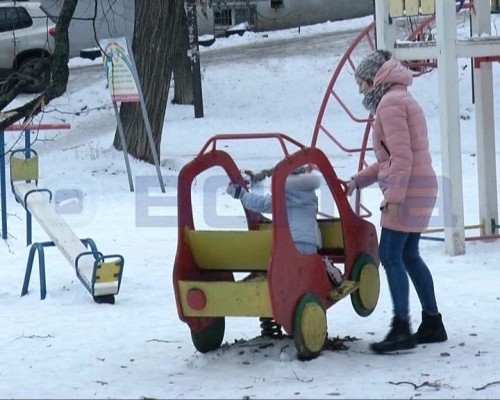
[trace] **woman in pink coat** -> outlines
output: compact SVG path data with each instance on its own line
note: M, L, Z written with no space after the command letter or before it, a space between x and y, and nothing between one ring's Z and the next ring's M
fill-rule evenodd
M438 186L429 149L426 121L423 111L407 89L412 83L412 76L402 64L391 58L391 52L378 50L364 58L356 69L355 76L360 92L364 95L363 104L375 117L373 128L373 147L377 162L356 174L348 184L348 194L377 182L383 194L383 199L380 205L381 215L381 231L379 247L380 260L385 269L392 298L394 313L391 330L383 341L371 344L371 350L381 353L414 348L417 343L430 343L447 341L447 335L437 306L432 275L419 253L420 234L427 229L436 200ZM409 275L422 305L422 321L415 335L411 333L409 311Z

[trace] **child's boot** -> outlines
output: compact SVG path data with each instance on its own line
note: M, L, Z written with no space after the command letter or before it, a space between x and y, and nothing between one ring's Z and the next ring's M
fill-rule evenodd
M323 261L329 278L332 284L337 287L342 285L344 279L342 273L339 268L338 268L330 261L328 257L323 257Z

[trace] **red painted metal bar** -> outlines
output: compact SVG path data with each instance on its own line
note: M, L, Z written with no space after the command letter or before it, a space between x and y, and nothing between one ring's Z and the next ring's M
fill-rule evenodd
M339 102L338 96L335 94L334 87L338 80L340 75L346 64L348 64L354 71L355 66L351 58L353 52L363 40L367 40L372 49L376 48L371 37L373 34L375 27L375 20L361 32L351 44L341 59L334 72L323 98L318 114L311 141L311 147L316 147L319 133L322 131L324 114L328 104L332 96ZM343 109L347 111L347 107L342 103L340 103ZM352 113L348 113L349 116L352 116Z
M374 39L375 23L374 21L361 32L351 44L341 59L334 72L326 91L320 108L311 141L311 147L316 147L319 134L324 134L338 146L343 151L349 153L359 153L360 155L358 166L358 170L362 169L366 163L365 159L366 151L372 149L367 147L373 119L370 115L368 118L357 118L351 111L335 90L335 86L339 79L341 73L345 68L349 68L354 71L356 67L355 63L352 58L354 51L359 47L361 43L367 43L368 47L372 50L376 48ZM326 110L329 102L332 98L336 101L353 122L361 124L365 124L364 134L361 148L348 148L341 143L325 125L323 121ZM360 195L358 190L355 199L354 211L362 217L367 217L372 214L367 208L360 204ZM361 215L361 210L365 211L364 215Z
M68 123L59 123L55 124L49 123L40 123L42 124L16 125L12 125L6 128L5 131L24 131L29 130L27 131L36 130L61 130L70 129L71 125Z
M480 68L481 63L486 62L500 62L500 55L498 56L492 56L478 57L474 58L474 68Z
M216 151L216 145L218 141L229 140L268 139L277 139L284 153L285 157L289 157L289 152L286 146L286 141L296 146L300 149L306 147L305 145L283 133L272 132L268 133L235 133L219 134L214 136L207 141L200 151L196 157L197 158L201 157L205 153L210 146L212 151Z

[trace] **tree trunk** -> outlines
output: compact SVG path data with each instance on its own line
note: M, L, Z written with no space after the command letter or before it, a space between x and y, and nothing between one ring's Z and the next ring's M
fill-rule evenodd
M134 35L132 47L146 107L152 129L156 153L160 155L160 151L164 117L167 105L170 84L175 56L178 52L175 34L178 30L182 11L184 13L183 0L155 0L141 1L135 0L135 9ZM120 107L120 116L123 126L128 153L134 157L149 163L154 163L153 153L150 148L144 121L139 103L122 103ZM115 133L113 145L117 150L122 148L118 129Z
M177 37L178 45L178 53L175 58L173 71L174 77L174 93L173 104L193 104L193 83L191 65L191 61L187 54L189 47L189 37L187 17L183 9Z

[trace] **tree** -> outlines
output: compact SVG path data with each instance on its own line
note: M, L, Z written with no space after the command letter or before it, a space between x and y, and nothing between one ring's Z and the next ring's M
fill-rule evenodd
M187 54L191 46L189 35L189 22L185 12L181 16L180 28L177 35L178 47L178 53L174 61L174 68L173 72L174 78L174 93L173 104L193 104L195 100L194 97L194 80L195 78L193 74L199 71L193 71L192 67L193 62L192 58ZM208 9L208 4L206 0L197 0L197 2L200 6L201 11L205 18L208 18L207 7ZM189 4L189 0L187 0L188 2L187 8L191 7L191 11L193 11L194 4Z
M184 0L151 0L135 2L134 36L132 45L140 82L144 93L145 103L152 129L156 152L159 154L163 125L163 121L166 110L171 78L175 67L178 86L177 98L182 105L193 101L191 67L187 51L189 44L187 26L187 19L184 8ZM68 65L69 57L69 47L68 28L79 0L64 0L56 26L55 49L51 60L43 60L51 63L52 78L49 86L35 98L16 108L0 113L0 130L22 120L27 124L53 99L62 95L66 90L69 73ZM139 104L123 103L120 109L120 117L123 123L125 139L129 153L136 158L152 163L153 158ZM30 77L14 72L4 84L0 93L0 110L4 110L23 90L23 86ZM121 151L120 137L116 131L113 146ZM45 66L42 62L37 68L32 70L33 75L38 74Z
M177 49L179 53L175 56L173 69L174 81L174 93L173 104L193 104L193 83L190 58L187 53L190 45L189 42L188 19L184 11L181 16L178 34L177 35L178 45Z
M0 130L3 130L9 126L21 120L26 124L30 123L34 116L42 112L45 106L52 100L62 95L66 90L69 74L68 62L69 60L69 47L68 28L74 13L78 0L65 0L56 24L55 49L51 60L47 59L42 60L28 75L13 73L4 84L0 93L0 110L4 110L17 96L23 92L23 88L28 80L33 76L39 75L46 66L44 63L50 62L52 74L50 83L44 91L28 102L16 108L0 113Z
M144 100L151 125L156 153L160 152L164 116L166 111L171 77L173 70L175 57L178 53L178 45L176 33L180 30L181 19L184 12L184 0L148 0L148 1L135 1L135 11L134 34L132 48L136 62L139 80L144 94ZM139 103L122 103L120 109L120 117L123 125L126 144L129 153L136 158L151 163L155 162L147 138L147 134ZM116 131L113 146L121 150L120 132Z

